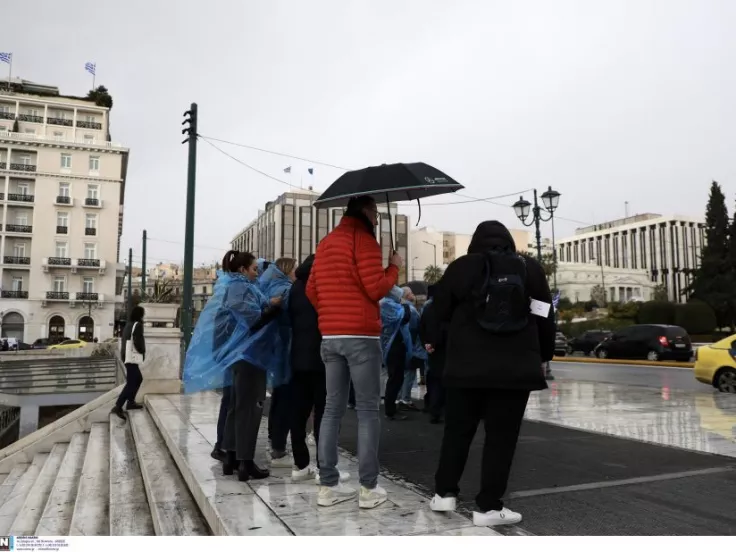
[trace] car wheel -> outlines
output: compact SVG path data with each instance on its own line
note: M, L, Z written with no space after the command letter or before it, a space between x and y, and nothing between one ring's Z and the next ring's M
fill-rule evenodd
M649 351L649 353L647 355L647 360L652 361L658 361L659 359L659 354L655 351Z
M607 351L604 349L599 349L597 352L597 357L600 359L606 359L608 356Z
M727 393L736 393L736 370L731 368L727 368L720 371L717 375L715 385L719 391Z

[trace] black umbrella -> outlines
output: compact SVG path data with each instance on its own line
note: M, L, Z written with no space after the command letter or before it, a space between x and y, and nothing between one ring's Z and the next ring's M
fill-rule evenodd
M335 181L314 203L317 208L325 208L345 206L352 197L370 196L377 202L391 202L420 200L424 198L458 191L465 187L441 171L425 163L396 163L364 168L359 170L347 172ZM393 236L390 205L389 210L389 220L391 240L393 250Z

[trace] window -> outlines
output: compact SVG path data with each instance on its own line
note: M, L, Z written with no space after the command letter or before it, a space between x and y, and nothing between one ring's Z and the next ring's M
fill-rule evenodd
M69 214L66 212L58 212L57 215L57 227L61 227L66 228L68 227L69 218Z
M202 293L206 295L207 293L207 286L203 286L202 289Z
M84 135L84 143L87 144L92 144L94 141L94 136L92 135Z
M26 250L25 243L20 242L22 243L15 243L13 247L13 255L16 257L25 257L26 255Z
M94 199L98 199L99 197L99 185L95 184L89 184L87 188L87 198Z
M15 215L15 223L16 225L27 226L28 224L28 218L27 214L23 213L20 213Z
M60 110L56 110L55 113L55 118L64 120L66 117L66 112Z
M282 257L295 258L295 246L294 242L295 224L294 215L295 207L292 205L282 205L282 212L283 217L282 224Z
M100 160L99 156L90 156L89 161L89 170L92 171L99 171L100 165Z
M94 293L94 278L90 277L84 277L83 280L83 292L86 293Z
M85 243L84 247L84 251L85 259L96 259L96 244L92 243Z
M19 157L20 163L20 164L25 165L31 165L31 156L29 155L22 155Z
M97 228L97 215L91 214L86 214L85 220L86 228Z
M65 292L66 288L66 278L63 276L55 276L54 279L54 292L61 293Z
M90 123L95 123L95 116L91 115L85 115L85 122Z
M316 240L318 244L327 234L328 232L328 211L325 209L317 209L317 235Z
M12 291L16 291L16 292L24 290L23 289L23 278L21 277L14 276L12 280Z
M29 108L27 114L31 116L36 117L40 116L40 113L38 109L33 108Z
M0 105L0 113L9 113L9 107L5 105Z
M62 197L70 197L70 185L69 183L61 182L59 185L59 196Z
M17 194L25 196L28 195L29 189L29 187L27 183L19 183L16 185L17 189Z
M299 211L300 221L300 260L303 261L312 253L312 206L300 207Z
M58 258L68 258L68 246L67 242L57 241L55 245L55 256Z
M63 153L61 155L61 168L64 169L71 169L72 165L72 158L71 154Z

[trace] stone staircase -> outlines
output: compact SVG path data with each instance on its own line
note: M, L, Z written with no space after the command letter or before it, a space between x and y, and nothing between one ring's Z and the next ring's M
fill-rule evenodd
M427 498L400 484L381 476L379 483L389 492L389 501L374 510L360 511L355 500L326 509L316 507L317 487L314 482L290 483L290 469L276 469L268 479L243 483L222 475L221 464L210 457L215 435L220 396L211 392L189 395L146 395L144 410L130 412L128 423L107 415L114 392L87 408L84 416L56 422L56 429L47 430L35 440L27 438L4 456L0 450L0 493L0 535L242 535L265 536L310 535L496 535L495 531L473 527L469 519L457 514L439 514L429 511ZM347 456L342 457L338 466L357 478L357 465ZM266 434L259 435L258 462L267 465Z

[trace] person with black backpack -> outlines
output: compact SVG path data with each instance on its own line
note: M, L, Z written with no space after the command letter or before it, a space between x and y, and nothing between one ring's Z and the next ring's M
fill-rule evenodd
M452 262L435 288L433 304L426 335L426 348L431 354L442 340L444 324L448 325L443 383L446 390L445 427L439 463L435 478L436 492L430 506L433 511L454 511L469 450L480 421L484 422L485 434L481 473L481 488L476 498L477 509L472 515L476 526L508 525L520 522L523 516L504 507L503 500L522 422L530 392L547 389L543 364L553 358L555 334L551 295L543 268L537 260L517 254L512 235L501 222L486 221L478 225L466 254Z

